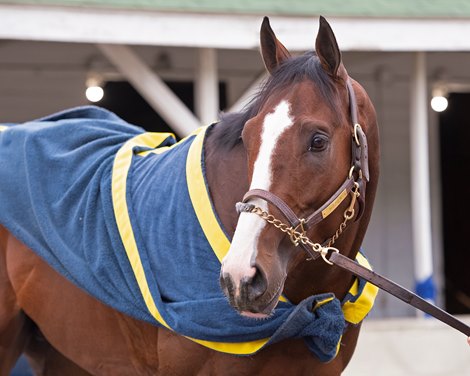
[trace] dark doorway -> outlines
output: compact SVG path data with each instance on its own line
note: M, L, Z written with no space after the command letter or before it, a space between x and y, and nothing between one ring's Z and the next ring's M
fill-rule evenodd
M443 216L444 252L445 291L446 307L451 314L470 314L470 246L467 242L470 231L470 107L470 93L459 93L449 95L449 105L446 111L440 114L440 129L441 171Z
M143 127L148 131L157 132L173 132L161 117L155 111L127 81L111 81L106 83L104 88L105 92L105 97L96 104L115 113L123 119L130 123ZM194 84L191 82L174 81L176 82L165 82L169 87L190 110L194 112ZM225 83L219 83L219 101L221 110L226 107L226 87Z

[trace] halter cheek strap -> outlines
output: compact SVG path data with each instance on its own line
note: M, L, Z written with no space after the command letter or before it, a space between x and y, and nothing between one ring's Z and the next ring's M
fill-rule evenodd
M357 101L351 81L348 78L347 85L350 109L350 115L353 128L351 153L352 151L351 160L352 165L351 169L358 174L358 182L361 194L359 198L360 207L359 212L359 218L362 214L362 211L364 207L366 184L370 180L368 157L368 147L367 138L358 121L357 108Z

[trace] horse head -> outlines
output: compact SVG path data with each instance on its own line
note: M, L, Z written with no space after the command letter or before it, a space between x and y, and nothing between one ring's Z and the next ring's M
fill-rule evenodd
M262 24L260 36L262 58L270 75L255 103L256 110L243 127L242 138L247 157L249 189L244 201L229 251L222 263L220 279L222 288L231 305L245 316L263 318L272 313L283 291L293 303L315 292L333 291L338 294L347 291L352 277L331 268L319 259L306 263L306 254L299 243L311 243L317 245L334 245L345 255L353 259L361 244L370 216L378 175L378 138L375 111L364 89L349 77L341 59L341 54L332 30L324 18L320 18L320 28L316 39L315 50L294 58L278 39L265 18ZM354 139L362 138L361 156L355 161ZM305 218L311 218L313 212L317 218L306 223ZM367 156L367 139L370 145ZM313 257L317 250L312 248ZM356 167L362 163L362 169Z

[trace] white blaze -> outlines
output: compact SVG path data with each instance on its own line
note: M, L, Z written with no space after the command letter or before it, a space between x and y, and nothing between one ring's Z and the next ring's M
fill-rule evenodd
M252 277L256 270L250 265L252 260L256 255L258 240L260 234L266 224L266 222L259 217L250 213L241 213L238 222L231 245L230 249L223 261L223 272L231 275L237 289L241 280L247 277ZM290 115L290 107L288 102L284 100L275 107L274 112L267 114L263 123L259 153L255 162L250 189L259 189L270 190L272 181L272 156L281 135L293 125L293 121ZM254 199L250 202L267 211L267 204L264 200L258 199Z

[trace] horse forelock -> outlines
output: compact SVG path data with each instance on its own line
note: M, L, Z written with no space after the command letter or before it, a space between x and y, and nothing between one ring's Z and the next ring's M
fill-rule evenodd
M221 114L219 122L213 131L217 144L223 147L232 148L241 143L241 136L245 123L250 119L256 116L267 100L273 96L277 92L284 90L290 86L306 80L311 81L325 103L332 111L335 115L340 104L336 81L329 76L322 67L319 60L314 51L309 51L302 55L290 58L283 62L276 71L274 71L260 88L258 92L242 111L234 113L225 113Z

